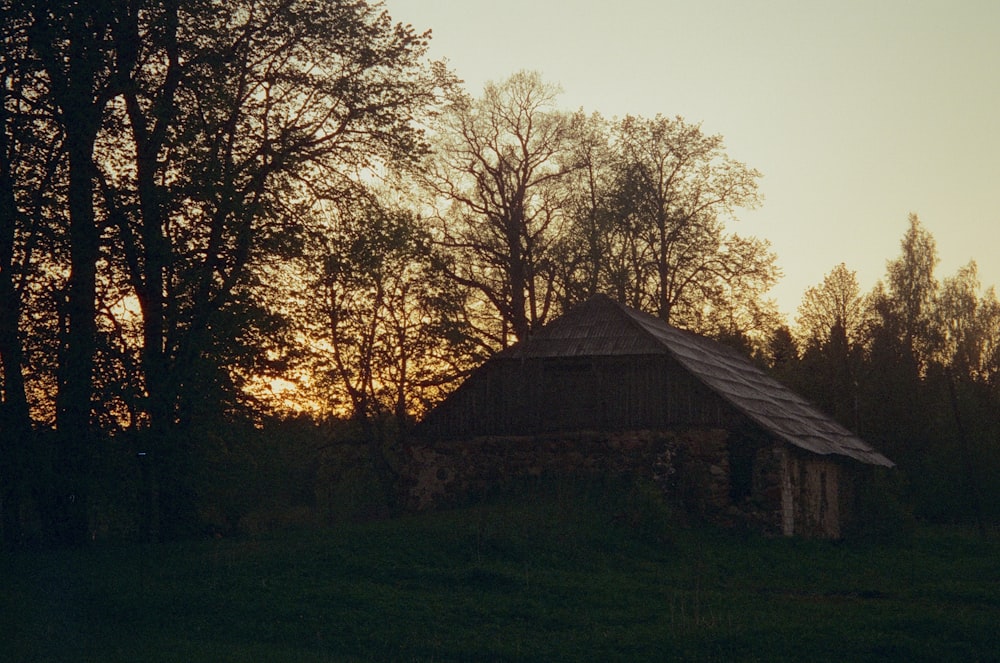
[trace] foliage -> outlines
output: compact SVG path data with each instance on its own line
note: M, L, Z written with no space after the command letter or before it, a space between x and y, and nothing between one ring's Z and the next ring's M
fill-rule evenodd
M859 342L866 322L866 302L860 291L856 273L848 269L845 264L841 263L832 269L824 278L822 284L807 289L800 304L796 321L797 327L802 337L804 345L821 344L837 334L842 334L844 343L853 346Z
M758 204L757 181L761 174L724 154L722 137L705 135L700 128L679 118L627 116L614 124L612 138L609 238L605 242L611 252L607 259L607 287L619 300L657 315L660 319L697 331L713 333L743 332L761 329L761 297L778 277L767 242L725 234L724 220L740 208L753 208Z
M185 428L208 416L226 417L246 405L245 388L274 364L269 351L289 345L282 314L268 296L263 267L296 254L303 230L302 205L334 198L358 186L366 171L414 161L426 147L416 120L434 98L437 72L423 57L428 38L393 22L381 7L362 1L283 2L250 0L225 4L178 0L68 2L41 0L28 3L3 2L3 168L0 174L0 295L4 304L0 322L3 416L22 430L53 422L59 435L52 460L61 468L48 500L62 511L63 540L80 542L89 535L88 489L105 435L141 432L151 453L179 461L155 465L156 471L189 471ZM21 473L3 471L4 508L17 512L14 496L23 494ZM152 478L150 499L159 500L157 487L186 482L186 476ZM4 457L19 458L32 452L15 443ZM51 410L50 422L37 416Z
M308 242L299 268L308 294L301 304L307 315L299 329L315 343L302 354L300 371L310 380L313 398L328 410L326 416L346 414L366 421L390 414L402 420L421 413L473 360L468 356L474 351L459 313L463 303L434 263L438 259L427 232L407 210L387 208L375 195L367 195L326 211L326 224L316 224L316 230Z
M524 70L469 96L445 65L426 61L429 35L394 23L382 4L363 0L136 0L0 0L0 537L9 545L201 532L206 521L228 533L255 519L257 531L282 521L315 522L392 512L393 444L404 429L493 352L527 336L565 308L598 292L745 350L898 462L906 506L925 519L996 522L1000 484L1000 304L993 289L982 290L974 263L939 281L935 241L914 214L884 281L866 295L843 263L805 293L795 330L783 327L767 291L780 275L768 242L730 232L738 211L759 205L759 172L727 155L722 138L678 116L606 118L558 109L559 88ZM293 499L261 468L266 459L314 488L317 472L332 478L342 493ZM322 433L287 423L293 412L306 413L316 422L350 419L354 430ZM286 516L250 514L271 496Z
M855 275L843 265L834 268L820 285L807 290L799 310L798 333L802 351L798 360L785 344L776 373L895 460L904 478L896 489L887 492L879 507L894 510L912 508L916 516L938 522L975 522L982 528L996 520L994 505L1000 497L997 456L1000 429L997 348L1000 343L1000 307L993 289L982 290L974 262L960 269L956 275L939 281L934 271L938 261L934 239L913 214L901 242L900 256L887 264L886 280L867 295L860 294ZM904 504L893 504L901 496Z
M699 127L678 118L628 116L610 123L597 115L569 114L553 108L557 89L544 83L537 73L520 72L500 83L487 85L480 99L456 96L445 115L423 180L441 211L434 215L434 236L450 259L445 265L449 277L478 296L482 307L494 312L501 326L481 329L488 346L503 347L509 343L508 332L517 340L545 321L557 305L568 306L600 291L692 330L733 337L769 331L778 314L764 296L779 274L766 241L725 233L725 218L759 203L756 182L760 174L724 154L722 137L704 135Z

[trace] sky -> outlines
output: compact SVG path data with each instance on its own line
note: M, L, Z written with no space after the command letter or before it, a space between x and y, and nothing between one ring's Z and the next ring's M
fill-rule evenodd
M975 259L984 287L1000 283L1000 1L982 0L384 0L394 20L432 31L430 57L445 60L475 95L487 81L501 81L519 69L538 70L545 81L562 86L561 107L613 116L663 114L701 123L704 133L723 135L728 155L764 173L759 185L765 201L759 209L740 213L729 229L770 241L784 276L770 294L792 322L803 293L841 262L856 272L863 292L884 277L886 262L898 256L911 211L937 240L940 279Z

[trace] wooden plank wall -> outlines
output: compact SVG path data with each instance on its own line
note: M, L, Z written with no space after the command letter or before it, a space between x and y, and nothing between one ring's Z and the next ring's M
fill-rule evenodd
M659 429L677 426L702 426L725 428L740 422L740 415L666 355L620 357L552 358L496 361L486 365L457 390L447 401L432 412L418 430L421 437L447 439L480 435L516 435L569 430L618 430Z

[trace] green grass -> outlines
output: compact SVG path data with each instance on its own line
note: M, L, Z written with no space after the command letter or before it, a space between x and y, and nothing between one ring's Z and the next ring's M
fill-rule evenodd
M0 661L719 661L742 660L778 661L1000 661L1000 543L956 530L919 529L910 540L888 544L786 540L680 524L645 494L617 486L548 485L458 509L324 531L286 533L267 537L0 556Z

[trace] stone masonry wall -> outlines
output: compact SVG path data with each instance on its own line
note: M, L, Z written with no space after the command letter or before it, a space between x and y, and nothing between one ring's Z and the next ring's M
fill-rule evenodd
M768 530L780 513L780 484L770 492L762 483L775 480L772 462L754 478L754 494L766 495L735 506L730 498L729 433L718 429L689 429L674 431L655 431L645 430L609 433L589 432L510 437L486 437L429 444L410 444L407 448L407 461L402 469L401 489L407 506L416 511L454 503L519 478L547 476L614 476L629 475L651 479L658 485L667 498L680 503L689 511L713 521L731 524L737 521L752 521ZM769 500L773 493L777 495L777 507Z

